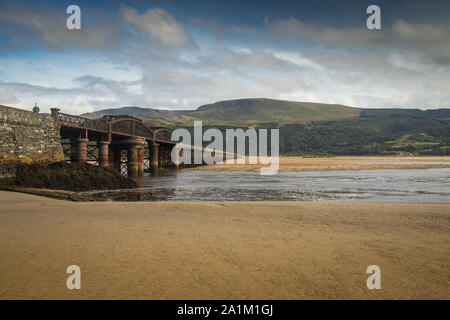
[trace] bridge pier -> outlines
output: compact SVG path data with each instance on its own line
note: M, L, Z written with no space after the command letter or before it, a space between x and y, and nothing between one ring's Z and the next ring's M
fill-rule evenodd
M168 168L172 166L170 151L170 149L168 145L164 146L163 164L163 168L164 167Z
M138 148L138 175L141 176L144 174L144 146L142 146Z
M129 177L134 177L139 175L139 168L138 147L135 145L130 145L128 146L127 147L127 173Z
M115 161L114 146L111 144L109 144L108 147L108 166L111 168L115 168Z
M159 144L154 143L151 147L151 166L153 170L157 170L159 167Z
M116 140L112 142L114 146L114 166L120 173L122 162L121 155L124 148L127 152L127 160L126 164L127 168L127 175L130 177L134 177L143 175L144 171L144 156L143 151L144 143L143 139L139 138L127 138L129 139Z
M181 163L177 163L173 162L173 164L176 170L180 169L181 167ZM180 153L180 157L182 160L184 156L183 151L185 150L181 150ZM172 153L173 147L170 149L170 153Z
M109 166L109 146L110 142L108 141L99 141L97 142L98 146L98 157L99 165L107 167Z
M166 166L166 150L164 145L160 145L159 150L159 167L161 168L165 168Z
M71 148L71 155L70 153L71 162L82 162L82 163L86 162L87 154L87 144L89 141L89 139L81 138L77 138L79 139L75 139L73 144Z
M122 150L121 146L113 146L113 151L114 157L113 162L114 160L114 167L117 171L121 172L121 150Z

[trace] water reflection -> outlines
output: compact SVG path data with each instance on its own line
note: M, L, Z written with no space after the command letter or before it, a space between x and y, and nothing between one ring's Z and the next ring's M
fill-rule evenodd
M273 201L399 201L450 201L450 168L442 169L384 170L350 171L285 172L281 172L274 176L262 176L257 172L227 172L187 170L173 170L161 171L158 176L148 174L136 180L139 185L138 189L97 192L89 192L88 194L98 196L105 199L119 201Z

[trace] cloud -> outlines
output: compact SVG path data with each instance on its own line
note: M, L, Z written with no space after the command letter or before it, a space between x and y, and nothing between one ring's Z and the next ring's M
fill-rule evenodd
M185 28L174 19L169 13L162 9L156 8L147 10L141 14L135 9L127 6L122 6L120 9L120 15L130 24L141 31L152 35L160 40L164 44L170 46L181 46L196 45L192 37Z
M352 53L322 52L310 52L306 57L321 66L325 73L320 73L325 92L316 94L320 97L329 96L337 102L347 99L351 99L354 106L376 108L389 108L393 107L408 108L450 108L450 92L444 88L450 87L450 66L433 63L422 55L414 52L393 51L382 55L368 52L361 54L357 52Z
M376 48L395 50L402 49L406 52L412 50L440 63L446 64L450 64L450 26L441 24L439 25L434 24L412 23L402 20L397 21L390 26L383 27L380 31L369 30L363 26L359 28L345 28L341 29L331 28L319 28L310 24L306 24L294 18L276 20L269 25L269 32L278 37L285 37L303 42L313 43L326 46L330 48L337 48L347 50L357 47L368 50Z
M66 23L67 16L64 10L57 10L53 8L28 6L15 4L0 4L0 36L10 37L10 41L6 43L5 48L11 48L25 46L30 46L37 43L47 48L59 50L68 47L76 48L99 49L111 48L121 41L126 34L125 30L121 26L117 24L114 18L100 10L95 11L89 19L83 15L87 14L81 9L81 15L82 21L81 30L67 30Z
M134 90L136 83L135 81L117 81L91 76L84 76L73 79L75 86L63 88L59 88L36 85L18 82L8 82L0 80L0 104L8 105L26 109L30 109L36 101L43 112L49 112L50 107L60 107L65 112L75 114L93 111L105 107L113 107L125 105L136 102L140 103L144 102Z
M13 89L8 86L3 85L2 86L0 81L0 83L0 99L1 103L0 104L7 105L15 105L19 103L20 103L20 99L18 97L15 93Z
M450 40L450 27L448 26L427 24L415 24L409 23L403 20L400 20L393 25L393 31L399 38L419 44L432 44L438 42L444 42L448 43Z
M450 63L450 26L446 25L420 24L415 24L400 20L393 25L392 29L396 40L402 44L416 49L428 55L437 61L443 63Z
M315 26L304 23L292 17L291 18L278 20L268 25L268 30L276 36L287 37L335 46L341 46L355 44L361 44L365 45L372 44L379 42L383 39L383 34L379 32L373 31L362 27L360 28L335 29L329 28L319 28Z
M312 60L308 59L301 55L297 53L287 52L280 52L277 51L273 52L274 57L288 62L294 65L302 67L309 67L320 68L320 65L316 64Z
M233 32L240 34L249 35L254 34L258 31L256 29L248 26L242 25L238 25L240 26L231 26L230 29Z
M198 25L208 27L212 29L214 37L220 40L225 38L228 34L228 33L224 26L218 22L216 18L205 19L197 18L193 18L195 19L191 19L191 22Z
M17 4L0 4L0 36L7 36L9 40L4 47L11 49L16 47L40 45L53 50L60 50L66 48L79 48L99 50L105 50L116 48L126 40L136 41L135 37L126 28L124 22L128 23L138 30L156 37L163 44L167 46L190 46L195 47L195 43L188 31L163 9L150 9L141 14L137 12L134 8L123 6L119 9L119 14L125 21L120 21L101 10L97 10L92 13L81 8L81 30L68 30L66 26L67 15L65 11L49 7L28 6Z
M449 107L450 93L446 88L450 87L450 67L435 64L415 53L404 54L399 52L392 52L382 55L375 53L317 51L312 49L299 53L283 50L269 50L257 47L245 47L246 50L228 50L220 48L199 56L193 62L177 61L176 57L159 56L155 55L145 56L144 51L133 57L134 67L140 71L141 76L127 81L111 80L106 73L101 76L90 74L75 77L72 82L72 86L58 87L34 85L18 82L0 81L0 104L31 108L36 101L44 112L53 106L60 107L64 112L76 114L107 108L135 105L136 106L172 109L190 109L215 101L240 98L259 97L329 103L338 103L359 107L373 107L440 108Z
M101 12L83 18L81 34L65 29L65 12L50 8L10 6L0 4L0 36L7 36L9 47L23 45L32 48L26 56L12 50L0 60L0 104L31 108L36 101L44 112L51 107L60 107L64 112L76 114L107 108L134 105L145 107L176 109L190 109L219 100L254 97L347 104L359 107L372 107L441 108L450 106L450 63L448 51L450 29L447 25L423 24L399 21L390 26L384 22L382 31L370 31L363 28L333 28L305 23L295 18L272 20L261 29L254 29L255 25L243 26L223 25L213 18L186 20L211 29L215 37L198 35L199 46L195 47L193 36L165 10L153 8L143 12L123 6L116 12L120 18L115 20L108 14ZM47 49L33 53L37 43ZM85 50L53 50L67 48L80 48ZM191 32L202 29L196 26Z

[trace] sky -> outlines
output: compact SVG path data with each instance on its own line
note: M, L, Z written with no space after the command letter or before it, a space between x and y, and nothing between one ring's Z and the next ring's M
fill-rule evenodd
M109 108L135 106L165 109L195 109L201 105L219 101L244 98L264 98L340 104L364 108L416 108L425 109L450 108L450 1L391 0L267 1L174 0L148 1L60 1L0 1L0 104L31 110L36 102L43 113L56 106L66 113L79 114ZM366 26L368 5L379 5L381 12L381 30L369 30ZM69 30L66 25L68 5L79 5L81 12L81 30Z

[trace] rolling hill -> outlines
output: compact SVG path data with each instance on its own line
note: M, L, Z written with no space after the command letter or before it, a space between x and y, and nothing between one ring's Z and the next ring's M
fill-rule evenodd
M114 109L107 109L92 113L81 115L90 118L98 118L104 115L132 115L142 119L155 126L163 125L168 126L191 126L194 120L201 120L207 125L255 126L265 123L275 123L279 124L296 123L305 123L310 121L331 120L358 117L360 113L360 109L341 105L304 102L298 102L268 99L238 99L218 102L201 106L195 110L161 110L149 108L131 107L125 107Z
M197 110L186 113L191 117L197 118L212 123L216 122L237 125L245 124L250 125L254 125L264 123L275 123L279 124L294 123L304 123L312 121L327 120L332 120L356 117L360 115L360 109L350 107L341 105L303 102L298 102L267 99L238 99L240 100L223 101L201 106Z
M125 107L114 109L107 109L83 115L90 118L98 118L104 115L131 115L144 120L149 126L184 127L192 131L193 120L202 120L205 128L213 126L222 130L232 127L280 128L280 153L286 155L371 155L394 154L425 155L450 155L450 109L423 110L417 109L360 109L341 105L286 101L269 99L241 99L213 103L201 106L195 110L163 110L135 107Z

